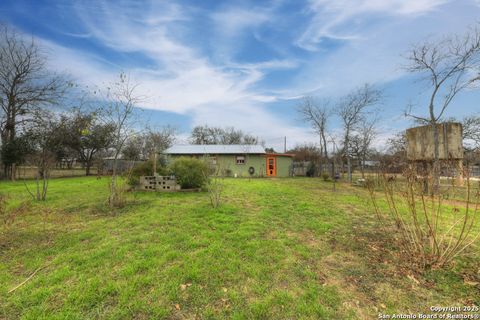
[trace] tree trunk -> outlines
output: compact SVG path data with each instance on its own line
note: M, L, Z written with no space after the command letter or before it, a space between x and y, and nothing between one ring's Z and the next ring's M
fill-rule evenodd
M334 157L336 156L332 156L331 167L332 165L331 170L331 176L334 181L335 181L335 169L336 171L335 164L335 159Z
M326 138L324 134L322 134L323 145L324 149L324 154L325 158L327 161L328 163L329 156L328 158L327 143Z
M36 183L36 200L40 200L40 193L39 178L37 175L35 179Z
M344 141L343 154L347 159L347 178L350 183L352 182L351 162L349 151L349 134L350 130L348 129L346 130ZM343 159L342 161L342 170L343 168L342 177L345 170L344 165L345 165Z
M85 169L87 170L85 172L87 177L88 176L90 175L91 166L91 162L89 161L86 162L86 167Z
M16 134L15 129L15 124L16 118L14 113L13 112L13 108L11 105L13 102L11 97L9 97L9 104L8 108L9 114L6 115L7 120L5 124L5 133L3 138L2 136L2 140L7 144L8 143L12 143L14 140ZM10 181L15 181L15 163L7 165L7 174L6 178L12 180Z
M362 179L365 179L365 163L367 155L366 156L366 151L364 150L361 154L360 164Z
M432 124L433 128L434 140L434 156L432 168L432 193L437 194L439 190L440 184L440 170L439 149L439 135L437 123L434 121Z
M365 179L365 172L364 163L361 159L360 166L360 167L362 179Z
M153 160L153 175L156 176L157 172L157 156L156 151L154 151Z
M322 131L320 135L323 142L323 154L325 158L325 160L324 162L326 167L328 167L328 158L327 143L325 135L325 132ZM323 172L327 172L328 168L324 168ZM333 176L332 177L333 179Z
M347 164L348 176L348 180L351 184L352 180L352 171L351 160L349 156L347 156Z
M14 162L11 166L11 177L10 175L11 181L15 181L16 177L16 165Z
M42 180L43 185L42 186L42 196L41 200L44 201L46 200L46 196L48 187L48 178L47 173L45 173Z
M112 173L110 189L109 203L110 207L114 207L116 203L117 198L116 181L117 161L117 159L118 155L116 154L114 158L113 164L112 167Z

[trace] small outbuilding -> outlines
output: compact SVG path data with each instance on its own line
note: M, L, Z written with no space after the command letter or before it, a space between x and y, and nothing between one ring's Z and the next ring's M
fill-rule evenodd
M209 162L210 165L220 167L222 173L227 176L244 177L288 177L292 174L293 155L287 154L267 153L262 146L258 145L174 145L163 152L170 161L180 157L189 157L202 158Z

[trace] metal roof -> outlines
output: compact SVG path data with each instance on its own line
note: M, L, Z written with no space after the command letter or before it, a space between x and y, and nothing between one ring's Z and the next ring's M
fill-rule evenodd
M264 149L261 145L175 145L163 151L166 154L264 154L266 153Z

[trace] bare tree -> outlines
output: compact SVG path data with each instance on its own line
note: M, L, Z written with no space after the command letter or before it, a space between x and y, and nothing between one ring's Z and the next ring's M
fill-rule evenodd
M403 156L401 157L406 157L406 152L407 146L406 135L405 131L401 131L396 133L391 137L387 140L387 153L390 154L400 154Z
M202 126L197 126L193 128L191 133L190 140L191 144L204 144L208 145L215 144L247 144L245 145L260 144L261 142L258 138L251 135L245 133L241 130L230 127L223 128L221 127L211 127L207 125Z
M343 146L342 155L347 158L348 179L351 183L352 179L351 153L349 149L351 145L352 134L365 119L365 115L368 110L368 108L378 104L382 99L382 92L374 88L368 84L365 85L357 89L343 98L339 101L336 109L341 119L343 127Z
M472 151L476 149L480 148L480 116L478 115L465 116L461 121L462 125L463 132L462 130L463 136L462 136L464 143L464 148L468 151Z
M146 128L145 132L130 136L127 140L122 151L122 155L123 159L134 160L145 160L149 159L152 163L152 175L155 175L157 171L158 155L173 144L176 138L176 129L170 126L165 126L159 129Z
M122 159L126 160L130 160L134 161L143 160L148 156L148 152L145 147L145 139L144 135L134 135L130 137L126 141L121 155Z
M242 142L244 134L241 130L236 129L233 127L228 127L223 129L221 128L217 128L217 130L219 134L219 143L222 144L242 144Z
M207 144L205 145L213 144L217 144L221 143L221 136L224 129L217 127L211 127L207 125L202 126L197 126L192 129L190 140L192 144Z
M445 120L448 122L460 122L462 125L462 135L464 154L464 162L469 165L478 161L478 156L480 149L480 115L470 115L464 117L460 120L453 117Z
M210 172L204 172L204 175L206 183L205 185L208 192L211 204L214 209L216 209L220 206L222 198L222 194L224 189L224 178L226 169L222 163L218 163L217 165L210 166Z
M175 142L177 130L173 127L169 126L165 126L158 129L149 128L145 134L144 134L146 154L150 152L155 152L160 153L171 146Z
M434 149L433 170L432 174L434 183L433 190L438 189L440 169L439 164L439 130L437 125L441 122L446 110L455 97L461 92L466 89L476 87L480 79L480 31L477 26L469 29L464 35L455 35L444 38L436 42L425 42L413 47L408 57L409 63L407 67L408 71L422 75L423 79L428 85L430 89L427 107L428 116L412 114L411 107L406 111L406 115L424 123L432 126L434 137Z
M380 164L382 170L386 173L394 173L394 174L403 172L405 168L407 163L406 150L407 148L406 135L405 131L401 131L396 133L386 141L386 145L384 147L384 152L381 152L379 156Z
M174 142L176 138L175 136L176 132L175 128L169 126L165 126L159 130L149 129L144 136L145 140L145 150L146 148L145 156L147 153L153 162L153 174L155 175L157 171L157 155L163 151L171 146Z
M108 201L111 207L121 205L121 195L117 185L117 173L118 159L122 152L129 137L133 135L134 130L133 126L134 124L133 119L135 107L142 99L135 94L137 85L131 83L130 79L125 73L120 73L118 81L112 83L107 92L105 99L107 102L104 112L105 121L114 125L115 129L113 133L111 148L113 155L112 175L110 183L110 193Z
M320 155L320 152L318 148L315 144L311 143L302 143L304 144L299 144L294 147L294 148L289 150L288 153L294 154L294 160L297 161L316 161Z
M371 152L372 143L377 135L376 125L377 123L376 117L370 120L364 119L359 126L353 135L350 141L350 149L352 154L358 161L362 177L365 178L365 163L367 159Z
M326 132L327 126L327 122L331 114L330 103L326 100L319 102L311 97L304 97L302 103L298 108L298 111L304 120L308 122L316 132L319 136L320 158L324 157L328 163L328 154Z
M254 136L249 134L245 134L243 137L242 143L246 145L263 145L264 143L264 141L259 139L257 136Z
M206 126L197 126L193 128L190 137L190 142L193 144L216 144L214 140L211 136L211 132L208 127L208 126L204 125Z
M45 201L47 193L51 170L54 166L57 160L56 156L58 151L62 147L64 140L62 129L65 124L60 120L51 112L43 111L35 114L34 121L30 122L25 134L29 145L29 151L27 157L27 163L38 168L35 177L35 183L36 189L33 193L25 183L27 190L35 201Z
M49 73L46 68L47 59L33 39L28 41L14 30L5 25L0 25L0 117L0 136L3 144L7 144L15 140L19 126L31 120L33 114L40 107L56 103L62 96L67 83L63 77ZM15 163L4 166L4 174L11 179L15 179Z

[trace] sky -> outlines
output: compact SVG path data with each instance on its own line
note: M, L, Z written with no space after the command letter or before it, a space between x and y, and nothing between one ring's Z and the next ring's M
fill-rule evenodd
M336 99L367 83L384 90L385 98L375 115L380 118L378 146L395 133L411 125L411 120L404 117L405 106L413 104L416 115L426 114L427 85L405 70L406 56L411 46L426 40L434 40L449 34L461 34L480 20L480 0L345 0L197 1L132 1L91 1L1 0L0 5L0 20L35 38L49 56L49 69L67 73L81 86L107 85L123 70L138 86L138 95L145 97L139 105L143 119L152 127L171 125L179 129L179 142L185 142L191 128L197 125L233 126L264 140L267 146L281 150L286 136L288 149L299 143L317 141L316 135L298 115L296 109L303 96ZM463 93L452 102L446 115L459 117L480 112L480 91L470 90ZM340 122L333 118L329 124L330 133L339 133Z

